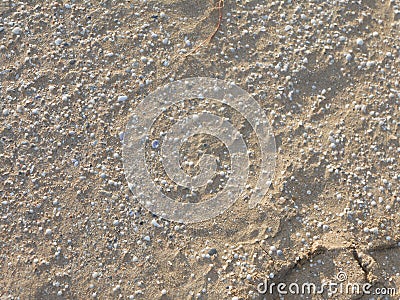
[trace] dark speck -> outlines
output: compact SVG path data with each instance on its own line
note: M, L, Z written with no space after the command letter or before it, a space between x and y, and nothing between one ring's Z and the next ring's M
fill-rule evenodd
M217 250L214 248L213 248L209 250L208 253L211 257L212 256L216 254L217 254Z

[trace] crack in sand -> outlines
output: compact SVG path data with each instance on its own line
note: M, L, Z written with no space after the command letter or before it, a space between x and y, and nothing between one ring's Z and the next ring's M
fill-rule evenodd
M313 245L310 250L304 253L300 256L296 257L296 260L288 265L283 266L277 273L277 278L283 279L294 270L296 269L305 263L308 262L317 256L321 254L325 254L331 251L343 251L350 250L353 256L357 263L363 271L365 275L366 282L373 284L378 283L378 279L374 272L376 270L377 266L375 259L370 255L366 253L371 252L378 252L393 249L399 248L400 238L398 241L388 244L380 245L373 247L365 248L364 251L361 247L357 247L355 244L345 247L328 247L323 244L319 243ZM272 258L272 256L260 245L261 249Z

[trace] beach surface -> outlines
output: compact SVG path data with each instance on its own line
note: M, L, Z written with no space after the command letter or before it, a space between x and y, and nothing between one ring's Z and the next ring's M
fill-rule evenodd
M355 293L337 292L281 294L287 299L400 299L400 2L396 0L370 1L331 0L327 1L209 1L205 0L117 1L78 1L2 1L0 12L0 299L280 299L277 292L261 291L265 286L274 283L295 284L314 283L317 287L330 282L371 287ZM250 209L246 193L224 212L209 220L192 224L169 221L147 210L128 187L123 164L123 142L127 125L134 110L149 94L169 83L191 77L216 78L233 83L251 95L262 108L274 134L276 146L276 165L269 189L259 204ZM219 185L182 201L201 201L223 188L230 159L220 141L209 136L195 136L183 145L182 155L196 165L205 146L218 158L221 166ZM159 148L158 141L173 123L171 118L157 119L152 132L155 141L146 149L152 176L166 193L178 197L184 192L170 184L161 164L152 154ZM247 192L254 188L261 170L259 144L244 121L241 130L247 132L251 168ZM163 113L176 116L209 110L224 111L222 107L198 98ZM189 162L187 172L197 172ZM236 113L225 111L233 120Z

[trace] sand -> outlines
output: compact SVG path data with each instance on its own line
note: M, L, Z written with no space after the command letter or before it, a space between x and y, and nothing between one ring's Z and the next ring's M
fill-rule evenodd
M163 1L42 1L3 2L0 6L0 177L0 299L221 299L279 299L279 294L259 293L262 283L312 283L319 285L325 282L371 284L370 291L391 293L396 289L398 295L378 296L361 291L358 295L348 293L280 295L285 299L400 299L400 172L398 164L400 149L400 39L400 1L225 1L220 28L210 42L206 41L214 31L219 17L217 5L206 0ZM171 82L190 77L210 77L232 82L250 94L264 110L276 139L276 166L272 183L263 200L254 209L249 209L247 196L239 198L227 211L208 221L186 225L166 220L148 211L129 188L124 174L122 146L125 129L135 108L149 94ZM214 148L212 153L229 162L222 145L211 138L196 137L188 141L185 155L196 162L195 152L205 144ZM248 183L253 186L259 170L257 143L249 138L253 172ZM153 178L163 176L162 166L153 160ZM171 124L160 121L154 132ZM190 108L190 103L178 113L186 113Z

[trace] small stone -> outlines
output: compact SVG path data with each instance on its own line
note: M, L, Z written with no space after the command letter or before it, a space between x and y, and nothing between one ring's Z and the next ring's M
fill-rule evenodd
M364 41L360 38L359 37L356 41L357 45L359 46L363 46L364 45Z
M46 228L45 235L51 235L52 234L52 230L48 228L47 230Z
M290 25L288 25L285 27L285 31L289 31L293 29L294 28Z
M113 288L113 292L115 292L119 291L121 287L120 286L119 284L117 285Z
M158 140L154 140L154 142L153 140L151 145L153 149L157 149L159 146L159 141Z
M9 114L9 109L4 109L3 111L3 115L6 116L10 115Z
M22 33L22 29L19 27L15 27L14 29L13 27L12 33L15 35L20 35Z
M161 292L162 295L166 295L167 293L166 289L163 289Z
M217 250L215 248L211 248L208 252L209 255L212 256L217 254Z
M127 100L129 98L127 96L123 95L118 97L118 102L123 102Z
M151 223L153 226L158 228L162 226L157 222L157 221L153 219Z
M62 39L61 38L57 38L55 41L55 44L58 46L62 44Z

